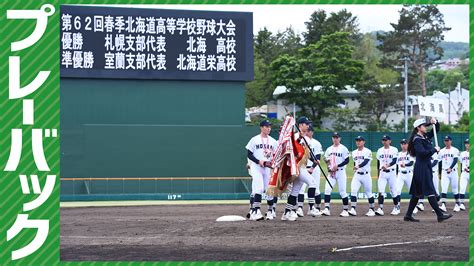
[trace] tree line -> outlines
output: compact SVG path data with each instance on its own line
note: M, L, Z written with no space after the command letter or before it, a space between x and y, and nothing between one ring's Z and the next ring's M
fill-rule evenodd
M469 71L468 66L458 69L447 71L438 70L428 71L429 67L443 57L443 49L440 44L444 39L444 33L450 30L445 24L442 14L435 5L404 5L399 12L398 23L391 23L392 31L361 34L357 17L345 9L329 13L321 9L315 11L305 23L306 29L300 36L290 27L283 32L272 33L266 28L260 30L254 38L254 65L255 79L246 84L246 107L263 105L273 98L272 94L277 85L287 86L288 92L280 96L297 105L302 109L299 115L305 115L311 118L316 128L322 129L322 118L329 118L335 121L332 130L354 130L362 125L370 131L394 130L387 125L387 117L390 112L403 110L403 79L401 74L405 59L408 60L409 70L408 76L409 88L409 95L429 95L435 90L446 91L455 87L459 80L466 89L469 81ZM356 109L340 108L343 99L340 93L349 87L355 88L358 92L356 98L361 105Z

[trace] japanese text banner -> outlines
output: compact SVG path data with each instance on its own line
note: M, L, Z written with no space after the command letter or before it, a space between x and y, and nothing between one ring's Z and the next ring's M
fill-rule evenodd
M59 54L59 2L54 1L2 1L1 18L2 31L1 52L1 76L0 80L1 114L1 165L2 169L0 194L2 219L1 233L0 265L16 264L21 265L53 265L59 261Z

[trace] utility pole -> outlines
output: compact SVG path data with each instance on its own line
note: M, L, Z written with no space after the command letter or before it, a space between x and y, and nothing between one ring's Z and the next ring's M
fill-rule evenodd
M404 67L404 79L405 77L404 84L404 132L407 133L408 131L408 59L406 56L404 59L405 62Z

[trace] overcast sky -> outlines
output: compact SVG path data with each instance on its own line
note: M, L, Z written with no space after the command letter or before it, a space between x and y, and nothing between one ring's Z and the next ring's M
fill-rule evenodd
M392 29L390 23L396 23L399 17L398 12L402 7L401 5L133 5L133 7L150 8L184 9L205 10L238 11L242 11L253 12L254 26L254 34L264 27L267 27L271 32L284 31L288 26L292 26L298 34L305 31L305 27L304 22L308 21L311 14L318 9L323 9L329 12L336 12L344 8L351 12L358 17L360 28L362 32L367 32L379 30L388 31ZM453 28L445 34L445 40L450 41L469 42L469 5L437 5L444 17L446 26Z

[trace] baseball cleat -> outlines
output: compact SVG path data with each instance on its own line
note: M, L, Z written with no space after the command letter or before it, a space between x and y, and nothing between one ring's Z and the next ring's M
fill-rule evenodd
M461 211L465 211L466 209L464 203L461 203L460 206L459 205Z
M264 217L261 212L260 209L258 209L252 213L251 216L250 220L257 221L259 221L264 219Z
M330 216L331 215L330 212L329 208L326 207L322 212L322 215L325 216Z
M372 217L376 215L373 209L369 209L369 210L365 215L369 217Z
M313 207L314 208L312 208L308 211L308 215L314 217L322 215L320 213L317 209Z
M418 203L418 205L416 206L416 210L417 209L420 211L424 211L424 204L422 202Z
M303 207L302 209L302 207L298 207L296 211L297 216L300 217L304 217Z
M447 211L445 203L441 203L443 204L440 206L440 209L444 212L446 212Z
M395 206L391 213L389 214L392 215L396 215L400 214L400 210Z
M247 219L250 219L252 213L252 209L250 208L246 216Z
M296 213L293 217L292 213L294 213L294 211L291 211L284 213L282 216L281 220L284 221L296 221L297 214L296 216Z
M384 212L382 208L378 208L375 212L375 214L379 216L383 216L384 214Z
M272 213L273 218L276 218L277 214L276 216L276 210L277 209L273 208Z
M349 214L347 210L344 210L340 213L340 217L349 217Z
M419 210L417 207L415 209L414 207L413 214L417 214Z
M459 212L460 210L460 206L457 204L455 204L455 207L453 209L454 212Z
M273 211L268 211L266 214L266 215L265 219L268 220L273 220L274 218L272 212Z
M353 216L357 216L356 209L352 207L348 212L349 215Z

